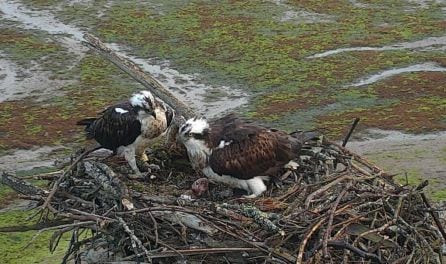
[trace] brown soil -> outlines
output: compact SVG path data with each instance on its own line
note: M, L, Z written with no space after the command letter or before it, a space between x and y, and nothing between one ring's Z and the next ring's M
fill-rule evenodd
M409 131L415 133L422 133L428 131L439 131L446 130L446 124L442 119L445 113L445 107L439 107L435 106L431 107L426 106L426 102L423 102L419 99L411 99L404 102L395 104L387 107L375 107L368 109L362 109L358 111L350 111L342 113L335 113L318 118L319 127L327 131L328 134L336 138L345 135L346 129L339 130L340 124L347 128L353 119L357 117L361 117L361 124L359 128L365 128L378 127L384 130L392 130L397 129Z
M288 112L300 110L304 110L313 106L318 105L324 105L329 104L335 101L332 99L324 98L322 94L317 89L309 91L304 91L300 92L296 95L290 95L290 99L275 99L274 95L270 96L266 96L263 103L263 107L258 107L259 110L255 116L259 118L276 115L282 115Z
M441 72L422 72L418 73L414 73L409 76L405 75L400 75L396 76L385 82L381 85L377 86L373 89L380 97L385 98L400 98L403 100L421 97L434 96L444 96L446 93L446 75ZM416 76L416 78L410 78L410 76Z
M82 128L76 126L76 121L91 113L90 117L95 111L86 109L82 110L77 107L77 111L69 113L54 106L41 106L41 105L24 101L9 101L0 103L0 111L4 114L0 123L0 146L4 149L12 149L17 148L24 149L28 149L34 146L53 145L57 143L68 142L72 141L75 136L82 133ZM5 113L8 116L5 118Z

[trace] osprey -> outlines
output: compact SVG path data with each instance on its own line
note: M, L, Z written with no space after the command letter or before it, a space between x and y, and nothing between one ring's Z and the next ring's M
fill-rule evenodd
M95 139L102 147L113 151L114 154L123 155L136 174L141 174L136 162L136 157L147 162L148 159L144 151L148 146L151 140L159 136L165 132L172 122L174 113L171 108L159 99L154 97L149 91L141 91L132 95L128 101L116 104L109 107L102 111L98 117L94 118L88 118L78 121L76 125L85 125L87 139Z
M298 156L302 146L307 140L314 138L317 134L313 132L296 132L289 134L283 131L266 128L238 118L231 114L210 123L204 119L193 118L188 120L179 129L179 139L185 146L190 160L194 169L201 171L212 181L224 183L232 187L243 189L248 192L247 198L254 198L262 194L267 188L263 181L278 176L280 170L290 163Z

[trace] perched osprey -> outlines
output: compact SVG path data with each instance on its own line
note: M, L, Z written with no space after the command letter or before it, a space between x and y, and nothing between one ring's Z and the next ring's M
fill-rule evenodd
M85 125L87 139L95 139L102 147L113 151L114 154L123 155L135 173L140 174L136 161L136 157L147 162L148 159L144 151L148 146L151 140L159 136L165 132L172 122L174 113L172 109L159 99L155 99L153 95L148 91L141 91L134 94L128 101L116 104L109 107L100 113L99 117L93 118L89 118L78 121L76 125Z
M238 118L231 114L210 123L204 119L189 119L179 128L179 140L185 145L190 160L194 169L202 171L211 181L224 183L232 187L243 189L248 192L247 198L254 198L262 194L267 188L264 181L277 176L280 170L298 156L304 142L315 137L316 132L297 132L290 134L282 131L266 128Z

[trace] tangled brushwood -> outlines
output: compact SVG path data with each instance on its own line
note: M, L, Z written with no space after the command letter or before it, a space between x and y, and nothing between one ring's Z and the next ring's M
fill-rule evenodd
M76 263L117 262L178 263L265 263L442 263L442 247L445 239L442 220L423 194L424 183L416 187L402 186L393 182L392 177L360 156L332 142L319 142L306 147L295 171L284 171L279 182L271 185L263 197L251 200L244 199L224 186L210 185L210 191L204 197L194 199L189 188L196 178L184 158L162 148L151 153L152 161L160 167L152 166L148 179L130 179L125 171L125 165L112 158L105 159L94 155L79 157L60 173L34 176L50 180L49 190L44 190L6 173L2 174L2 182L14 188L23 198L38 201L41 230L56 230L50 242L50 251L55 250L61 238L71 237L63 262L72 261Z

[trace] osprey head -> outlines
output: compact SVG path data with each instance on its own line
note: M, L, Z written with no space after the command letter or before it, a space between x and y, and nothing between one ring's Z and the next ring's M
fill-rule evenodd
M148 91L144 90L137 93L133 94L130 100L131 105L136 108L140 108L144 111L151 114L152 115L156 118L154 110L155 108L155 100L154 96Z
M202 140L208 135L209 131L209 123L203 118L194 118L187 120L179 129L179 137L182 142L185 143L191 139Z

